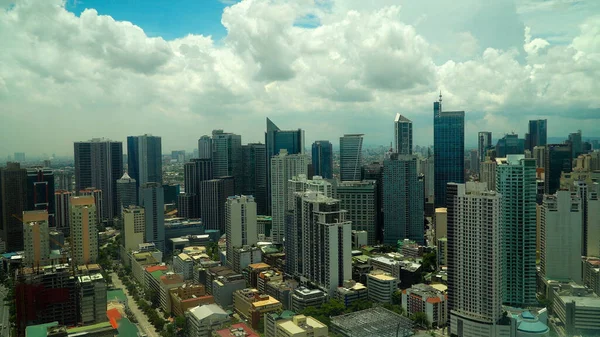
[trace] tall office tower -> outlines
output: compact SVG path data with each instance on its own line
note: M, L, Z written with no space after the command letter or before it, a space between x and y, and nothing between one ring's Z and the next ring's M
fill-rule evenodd
M480 165L479 159L478 156L478 150L474 149L473 149L469 152L470 158L470 171L473 175L473 173L477 174L479 173Z
M578 131L574 133L570 133L568 137L567 143L571 145L572 154L572 158L577 158L580 154L584 153L583 150L583 146L582 135L581 130L578 130Z
M14 154L14 158L15 162L21 163L25 162L25 153L21 152L15 152Z
M548 144L546 148L544 170L544 194L554 194L560 187L560 179L562 172L568 173L572 171L572 157L571 146L568 144Z
M98 215L99 219L112 221L112 219L120 213L120 209L117 204L117 195L116 180L123 175L123 156L122 143L103 139L93 139L86 142L75 142L74 147L76 191L81 191L87 188L93 187L103 191L103 201L104 209Z
M162 175L162 144L161 137L146 134L139 136L127 136L128 167L128 173L131 178L135 180L137 193L139 193L140 186L148 182L155 182L162 185L163 178ZM120 214L120 207L118 211Z
M200 186L202 181L210 180L214 178L213 171L213 163L211 159L192 159L191 161L184 164L184 189L185 195L178 198L178 203L182 209L187 211L183 212L185 217L190 218L200 218Z
M537 146L533 148L533 157L536 161L536 167L539 168L544 168L545 162L546 151L546 147L544 146Z
M600 197L599 199L600 191L600 185L597 183L592 183L588 188L587 203L586 207L587 211L585 232L584 230L585 239L584 241L586 250L584 256L600 256Z
M451 322L451 334L459 336L496 336L496 325L502 316L503 274L502 267L502 230L500 222L501 196L495 192L488 191L484 183L467 182L466 184L449 183L447 187L447 213L448 299L448 310Z
M401 155L411 155L413 147L413 130L412 121L401 115L402 114L397 113L394 122L394 131L395 151Z
M544 195L541 214L540 271L548 280L567 281L571 280L581 284L582 280L582 265L581 261L582 243L582 215L583 211L581 201L578 195L569 191L560 190L553 195Z
M306 278L331 296L335 294L337 288L352 277L351 256L351 222L346 220L346 211L340 209L339 201L325 196L321 193L312 191L300 192L296 194L296 207L293 213L293 231L298 234L292 240L297 243L298 259L296 263L296 274Z
M497 164L495 160L492 160L488 159L481 163L480 182L486 183L488 190L495 191L496 189L496 170Z
M98 256L98 232L96 224L97 220L96 204L93 195L86 195L88 196L71 197L70 202L71 209L70 214L71 228L73 263L77 265L96 263Z
M356 182L341 182L334 185L334 189L333 198L340 200L340 208L347 210L346 219L352 223L352 230L367 231L367 241L368 245L375 245L377 241L377 230L376 226L377 218L377 183L374 179Z
M326 179L333 179L333 150L332 145L329 141L325 140L321 140L319 141L315 141L312 145L312 166L314 170L314 175L320 176Z
M46 168L36 167L36 168L27 168L27 203L26 210L45 210L48 212L49 218L48 222L50 227L54 227L55 214L54 211L55 204L54 195L55 187L53 170Z
M234 179L234 186L235 194L241 194L243 187L243 172L242 151L241 136L231 133L224 133L223 130L213 130L212 134L213 150L213 167L215 177L219 177L232 176Z
M21 168L19 163L8 162L6 167L0 169L0 237L6 245L6 252L13 252L23 250L23 224L20 218L27 205L27 170Z
M235 195L234 190L234 177L222 177L210 180L205 180L200 183L200 193L199 197L200 203L200 213L206 229L213 229L220 230L223 234L225 231L225 204L228 197Z
M377 208L376 217L376 242L383 242L383 224L384 220L383 213L383 164L376 162L363 166L361 176L363 180L372 180L376 181L377 189L376 210Z
M278 155L282 149L285 149L289 155L304 153L304 131L300 129L294 130L282 130L267 117L266 122L265 143L266 147L267 191L267 215L272 215L272 193L271 189L272 185L271 178L271 161L272 157Z
M60 170L54 170L55 182L55 188L68 191L72 191L73 189L73 181L74 175L72 170L70 169L62 169Z
M266 195L267 191L266 184L266 148L264 144L258 143L252 143L242 146L243 178L243 186L242 191L244 195L249 195L253 196L256 203L257 210L257 214L263 215L266 214Z
M283 243L284 232L285 212L287 208L286 204L288 193L288 181L293 177L302 174L306 175L307 171L308 157L303 154L288 154L287 149L281 149L278 155L271 158L271 189L272 231L272 241L278 243Z
M234 248L241 248L245 246L253 246L258 242L257 225L257 206L252 196L245 196L231 196L227 198L225 209L226 235L226 248L228 264L237 272L241 272L239 264L233 265Z
M96 214L102 214L105 207L103 201L104 203L103 195L103 191L99 189L91 188L86 188L86 189L79 192L80 197L81 196L93 196L95 201L96 209ZM97 216L96 218L98 226L102 224L102 220L101 218Z
M48 264L50 257L49 234L48 212L45 210L35 210L33 211L27 211L23 212L24 257L23 263L26 267L42 267Z
M496 191L502 195L502 203L501 224L503 231L503 247L504 257L503 261L504 285L504 304L521 307L536 304L536 195L537 189L535 159L525 159L523 155L510 155L506 158L497 158L497 168Z
M146 227L145 209L139 206L132 205L128 206L124 206L122 211L123 223L123 246L127 252L138 249L138 244L144 243Z
M137 184L136 180L130 177L126 171L121 178L117 180L117 203L120 210L124 207L134 205L138 205L138 191Z
M529 131L526 136L526 141L528 149L533 152L533 150L536 146L540 146L545 147L547 143L547 119L539 120L529 120Z
M507 155L516 154L524 154L525 146L525 139L519 139L517 134L506 134L503 138L499 139L495 147L496 151L496 156L502 158L506 157Z
M484 131L482 131L478 133L478 158L480 163L485 161L486 160L487 150L493 147L492 142L492 132Z
M213 151L212 139L211 137L207 135L203 135L198 141L198 158L201 159L212 159Z
M161 252L165 252L165 237L164 214L164 192L161 184L157 183L146 183L140 186L140 206L144 207L146 223L145 228L145 242L150 243L154 243Z
M423 176L424 182L424 190L426 203L433 203L434 195L434 160L432 156L428 158L418 160L418 173Z
M409 155L399 155L396 153L387 153L384 161L383 178L383 200L384 230L383 243L396 247L399 240L409 239L415 241L420 244L424 244L424 186L423 181L417 173L417 157Z
M346 134L342 137L340 137L340 181L361 181L362 154L363 134Z
M440 93L439 101L434 103L434 163L435 185L435 207L445 207L446 197L446 186L448 182L460 183L464 183L465 179L464 154L464 111L442 111L442 97Z
M55 225L56 229L62 232L66 236L70 236L70 199L73 195L72 192L64 190L57 190L55 193Z

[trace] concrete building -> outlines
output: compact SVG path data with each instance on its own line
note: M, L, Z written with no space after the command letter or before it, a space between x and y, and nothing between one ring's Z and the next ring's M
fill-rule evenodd
M137 249L140 244L144 243L146 222L145 215L145 209L139 206L128 206L123 208L122 214L123 222L123 245L126 251L132 251Z
M121 178L117 180L117 204L120 210L126 207L133 205L138 205L138 194L139 188L136 180L132 178L125 172Z
M79 322L85 324L95 324L107 321L107 286L106 281L102 276L100 267L97 265L90 265L86 266L81 266L79 269L81 275L77 277L77 281L79 293Z
M212 145L212 139L211 137L207 135L203 135L198 141L198 149L199 159L212 159L213 146Z
M55 227L54 221L55 215L55 180L53 171L48 168L36 167L27 168L27 199L26 210L46 210L48 214L48 223L50 227Z
M437 254L436 254L438 261L437 259L438 268L440 268L443 266L447 266L448 260L448 243L447 238L439 238L437 242Z
M164 213L164 195L162 185L158 183L152 182L141 185L140 192L140 206L144 207L145 211L145 230L144 241L148 243L154 243L161 252L165 252L165 236Z
M0 238L6 245L6 250L10 252L19 251L23 251L23 223L19 218L27 206L27 170L20 167L20 163L13 163L9 162L6 167L0 169ZM17 215L16 219L13 215Z
M159 295L160 303L162 310L166 313L170 314L172 309L171 302L170 290L180 287L184 284L183 276L169 272L161 276L159 281L160 289Z
M96 204L93 196L83 196L79 197L71 197L70 201L71 209L70 215L71 227L72 256L76 265L90 264L96 262L98 257L98 230L96 225L97 221Z
M352 236L352 248L355 249L359 249L364 246L368 246L368 232L363 230L363 231L352 230L351 234Z
M180 253L173 257L173 271L181 275L184 281L192 280L193 278L194 261L189 255L184 253Z
M201 215L200 202L202 187L201 189L201 182L214 179L213 170L213 164L212 159L192 159L191 161L184 164L184 194L180 194L178 197L178 203L180 210L180 215L189 218L199 218Z
M99 216L99 215L104 213L104 207L105 209L103 194L102 190L91 187L79 191L78 196L92 196L94 199L96 207L96 215L97 213L96 222L97 226L101 227L105 224L107 220ZM114 214L118 216L118 212ZM120 207L118 210L120 211Z
M546 147L544 146L535 146L533 149L532 154L533 152L533 158L535 159L537 168L544 168L545 162L546 151Z
M324 324L310 316L298 315L291 311L284 311L281 313L272 313L265 315L265 337L302 337L306 336L317 337L324 337L328 336L328 327Z
M373 180L342 182L334 185L333 197L339 200L341 209L347 210L347 220L352 222L352 230L361 231L366 231L368 238L367 242L370 246L376 244L377 230L376 226L377 222L377 183Z
M70 213L70 199L73 193L65 190L55 190L55 223L56 229L62 232L67 236L70 236L70 219L69 221Z
M596 319L600 316L600 297L588 289L580 285L573 284L569 284L554 291L552 305L554 316L557 321L554 325L561 335L574 336L578 335L587 336L592 336L600 334L600 320Z
M267 314L280 312L282 309L282 304L277 300L269 295L261 294L256 289L250 288L234 291L233 299L235 312L239 314L240 317L250 322L253 329L258 329L260 321Z
M392 303L393 293L398 290L398 280L390 274L384 272L380 270L372 270L367 276L367 283L366 285L369 290L369 300L380 303Z
M47 265L50 261L50 247L49 240L48 213L44 210L39 210L37 211L27 211L23 212L23 225L24 247L24 252L23 265L29 267L38 267Z
M524 155L510 155L506 158L497 158L497 171L496 190L502 197L502 207L500 215L500 225L504 230L502 246L504 254L502 266L504 282L503 299L504 304L520 307L537 303L536 296L536 197L537 189L535 160L524 158Z
M583 209L581 200L577 194L560 190L553 195L544 195L541 214L540 273L548 279L560 281L567 281L571 280L580 284L582 283L582 267L581 258Z
M206 229L217 230L221 231L221 233L225 233L225 203L228 197L235 195L234 190L234 186L235 182L233 177L222 177L217 179L205 180L200 182L200 214Z
M418 284L402 291L402 307L409 316L421 311L427 315L428 322L434 327L440 327L445 326L448 320L447 295L431 286L424 284Z
M340 137L340 181L360 181L361 179L362 156L363 134L346 134L342 137Z
M447 208L436 208L434 218L435 238L436 243L439 239L447 237L447 219L448 217Z
M171 297L171 306L172 314L179 317L183 316L187 310L200 305L211 304L215 303L212 295L206 295L204 285L200 284L196 284L184 283L184 284L176 288L169 289L169 293Z
M254 246L258 242L257 225L257 204L252 196L245 196L232 196L228 197L225 206L225 225L227 238L226 245L227 257L228 263L234 271L240 273L247 265L242 264L242 259L236 259L237 264L234 264L234 250L237 249Z
M502 196L493 191L487 191L486 184L469 182L465 184L447 184L448 202L448 308L451 319L451 333L461 336L496 336L496 326L502 315L503 274L501 267L502 263L501 220L500 208Z
M394 136L395 152L400 154L407 155L412 155L413 143L413 132L412 121L401 115L402 114L397 113L394 122Z
M305 287L297 287L293 292L291 296L291 310L295 312L301 312L308 307L318 307L325 303L327 299L327 294L321 290L315 289L309 289Z
M226 133L221 130L212 130L212 137L213 153L212 157L215 177L233 177L234 181L234 195L238 195L242 194L243 184L243 169L241 136L231 133Z
M434 198L434 162L433 156L427 157L429 158L419 159L417 163L419 176L423 176L425 201L428 206L433 208Z
M479 131L481 132L478 132L478 160L480 164L486 160L487 150L491 148L493 146L492 143L492 132L483 131Z
M481 163L480 168L480 177L479 181L487 183L487 190L496 190L496 170L497 164L495 160L488 159Z
M343 286L338 287L336 293L335 298L341 302L348 308L353 302L364 300L364 301L368 300L368 290L366 286L353 280L349 280L344 282Z
M216 304L210 304L208 305L204 305L193 308L186 312L186 316L188 324L190 336L205 337L211 337L212 332L220 329L230 323L230 316L220 307Z
M257 214L265 215L267 210L266 203L267 184L266 169L266 148L265 144L257 143L252 143L242 146L243 180L242 195L254 196L257 207Z
M212 281L212 294L215 300L215 303L219 305L224 308L228 309L232 308L233 304L233 295L235 291L240 290L246 288L246 283L242 275L236 274L226 276L220 276L216 279Z

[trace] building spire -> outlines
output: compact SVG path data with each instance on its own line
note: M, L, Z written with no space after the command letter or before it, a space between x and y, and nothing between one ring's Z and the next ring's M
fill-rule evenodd
M440 104L442 101L442 93L440 89L439 100Z

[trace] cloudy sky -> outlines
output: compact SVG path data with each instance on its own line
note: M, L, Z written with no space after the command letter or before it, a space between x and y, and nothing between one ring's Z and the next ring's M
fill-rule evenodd
M152 0L0 0L0 157L22 151L32 155L45 153L72 154L72 142L98 137L125 141L126 136L147 133L163 136L163 151L194 148L197 138L218 128L241 134L244 142L264 141L265 117L269 117L283 129L305 128L307 144L317 139L328 139L336 143L343 133L364 133L367 144L387 144L392 140L394 115L398 112L414 121L415 144L432 144L432 104L441 89L445 110L466 110L467 144L474 144L477 130L494 131L494 138L511 131L524 135L528 119L549 118L549 136L561 137L580 128L585 136L600 136L600 1L594 0L378 0L243 0Z

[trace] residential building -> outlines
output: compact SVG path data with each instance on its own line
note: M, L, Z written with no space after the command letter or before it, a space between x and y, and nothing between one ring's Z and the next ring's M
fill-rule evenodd
M403 155L399 155L395 153L388 153L384 161L383 186L384 240L382 241L386 244L395 246L399 240L409 239L424 245L424 187L422 179L418 176L416 167L417 159L415 156Z
M103 214L105 206L104 207L103 191L99 189L93 188L87 188L78 192L78 196L91 196L94 198L96 207L96 214L98 215ZM98 216L95 223L99 226L102 226L105 222L106 219L104 219Z
M532 153L533 157L536 161L536 167L539 168L544 168L545 166L546 146L535 146Z
M418 174L423 177L424 187L425 202L433 207L434 199L434 165L434 161L433 156L429 156L428 158L418 159L417 165L418 169Z
M437 250L436 254L438 267L440 270L442 266L447 266L448 260L448 247L447 238L445 237L437 240L437 247L436 245Z
M214 297L210 295L206 295L204 285L200 284L185 283L177 288L170 289L169 292L171 299L172 312L174 315L179 317L184 316L186 311L197 306L209 304L214 304Z
M377 191L376 207L377 211L376 216L376 242L383 242L383 221L384 223L383 214L383 164L376 162L363 166L362 169L361 176L362 180L372 180L376 181Z
M526 135L526 139L527 147L530 151L534 152L534 148L538 146L545 147L547 143L547 119L540 119L538 120L529 120L529 131Z
M435 240L436 242L442 238L447 238L447 225L448 213L447 208L436 208L433 222L435 231Z
M137 181L129 176L126 171L121 178L117 180L117 197L118 199L117 204L120 210L126 207L133 205L138 205L138 195L139 187Z
M600 185L596 183L588 186L588 192L586 208L587 208L586 225L584 233L585 237L584 241L586 250L586 256L591 256L600 257Z
M368 233L365 231L361 231L353 230L351 231L352 239L352 249L359 249L364 246L368 246Z
M319 141L315 141L312 145L312 164L314 171L314 175L320 176L326 179L333 179L333 150L332 145L329 141L325 140L321 140Z
M479 181L487 184L487 190L496 190L496 171L497 165L496 161L488 158L480 164L480 172Z
M291 296L291 309L295 312L301 312L308 307L319 307L327 301L327 293L317 289L310 289L301 286L294 290Z
M219 330L229 324L230 318L228 314L217 304L209 304L207 305L198 306L187 311L186 314L190 336L205 337L211 337L213 331Z
M226 247L228 263L234 271L240 273L246 266L238 264L233 264L234 249L249 246L254 246L258 242L257 225L257 204L252 196L243 196L232 196L228 197L225 206L225 225L227 237Z
M46 210L48 214L48 223L50 227L55 227L55 183L54 174L52 170L48 168L37 167L27 168L27 203L26 210Z
M123 238L123 245L126 251L132 251L137 249L139 245L145 242L146 222L145 213L145 209L139 206L132 205L123 208L122 214L123 222L123 232L122 230Z
M145 242L150 243L154 243L161 252L165 252L165 236L164 213L164 196L162 184L151 182L141 185L140 192L140 206L144 207L145 211Z
M402 114L397 113L395 117L394 124L394 132L395 152L402 155L412 155L413 143L413 132L412 121L401 115Z
M568 173L572 171L572 157L571 146L568 144L548 144L546 148L544 170L544 194L553 194L560 188L560 178L563 171Z
M180 253L173 257L173 271L178 274L182 276L184 281L193 280L193 273L194 261L189 255L184 253Z
M503 229L503 276L504 282L503 303L520 307L537 303L536 296L536 175L535 160L526 158L522 155L510 155L506 158L497 158L497 171L496 190L502 197L502 207L500 215L500 225ZM449 250L453 249L449 241Z
M259 272L256 278L256 286L249 282L250 285L254 287L254 286L258 289L260 293L266 293L266 287L269 282L274 281L283 281L283 274L276 270L271 269L267 269Z
M171 301L170 290L176 288L180 287L184 284L184 280L182 275L177 274L170 272L168 272L160 277L159 284L160 287L159 292L159 296L161 308L164 312L170 314L171 312Z
M62 232L67 236L70 236L70 198L74 195L70 192L65 190L56 190L55 195L55 223L56 229Z
M238 195L242 193L243 185L243 172L242 151L241 136L231 133L226 133L221 130L213 130L212 135L213 155L212 157L215 177L233 177L234 183L234 194Z
M292 311L284 311L281 313L272 313L265 315L265 337L302 337L306 336L319 337L324 337L328 336L328 328L326 325L310 316L297 315Z
M380 270L372 270L367 276L367 283L366 285L369 290L368 296L370 301L381 303L392 303L392 299L394 292L398 290L398 280L390 274L384 272Z
M478 159L480 163L485 161L486 160L487 150L491 148L493 146L492 143L492 132L485 131L482 131L478 132Z
M347 220L352 222L352 230L367 232L367 242L370 246L376 244L377 230L376 226L377 216L377 197L378 193L376 180L364 180L366 181L341 182L334 185L333 197L340 200L340 208L347 210Z
M198 154L199 154L198 158L201 159L212 159L213 151L212 139L211 137L207 135L202 135L198 141Z
M444 292L440 291L429 285L423 284L418 284L402 291L402 306L405 312L410 316L418 312L426 313L428 322L434 327L440 327L445 326L448 320L448 310L447 306L448 300L447 296Z
M240 317L250 322L253 329L258 329L260 321L267 314L280 312L282 309L282 304L277 300L269 295L261 294L255 289L249 288L235 291L233 299L235 312L239 314Z
M96 204L93 196L81 196L79 197L71 197L70 202L71 207L70 220L72 251L73 263L79 265L95 263L98 257L98 230L96 225L97 221Z
M147 183L157 183L161 185L163 181L162 162L162 142L161 137L146 134L139 136L127 136L128 174L136 182L136 191L140 192L140 187Z
M357 181L361 180L362 154L363 134L346 134L342 137L340 137L340 181Z
M266 215L266 199L267 187L266 166L266 148L265 144L257 143L251 143L242 146L243 180L242 194L245 195L254 196L257 207L257 214Z
M434 102L434 158L435 190L435 207L444 207L446 200L446 185L451 182L458 183L464 183L465 179L464 154L464 111L442 111L442 95L440 94L439 101Z
M11 252L23 250L24 237L23 236L23 221L19 218L23 211L27 209L27 170L20 167L19 163L8 162L5 168L0 168L0 238L6 245L5 250Z
M365 301L369 298L368 294L368 290L366 286L353 280L346 280L342 286L338 287L335 296L335 298L345 305L347 307L351 306L352 303L358 301Z
M101 222L110 221L117 215L120 214L120 208L117 204L117 187L116 182L123 173L123 151L121 142L115 142L104 139L93 139L88 142L74 142L75 174L75 191L81 191L93 187L97 189L102 190L103 194L102 204L104 205L101 213L97 214Z
M23 265L29 267L38 267L47 265L50 261L49 233L48 214L46 210L38 210L36 211L26 211L22 213L23 217L24 254Z

